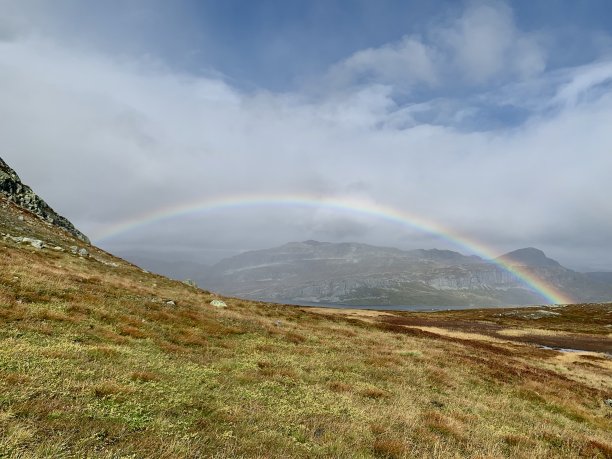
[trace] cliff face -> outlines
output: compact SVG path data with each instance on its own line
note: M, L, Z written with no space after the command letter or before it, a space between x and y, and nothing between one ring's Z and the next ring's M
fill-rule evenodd
M89 243L89 239L85 235L75 228L71 222L58 214L28 186L22 183L16 172L11 168L0 158L0 192L4 194L10 201L40 217L42 219L52 224L65 230L84 242Z

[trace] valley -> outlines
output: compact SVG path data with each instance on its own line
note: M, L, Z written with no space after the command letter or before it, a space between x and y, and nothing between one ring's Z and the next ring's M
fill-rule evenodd
M73 226L61 225L15 203L9 194L0 196L0 457L13 458L233 458L240 457L293 458L334 457L392 458L502 457L525 458L574 457L607 458L612 456L612 303L426 312L379 311L301 307L227 297L152 273L89 244ZM456 257L460 255L432 252L435 257Z
M612 303L533 309L495 309L422 313L385 312L304 308L222 297L145 271L83 242L3 198L0 208L1 255L0 292L0 450L6 458L134 457L138 458L219 457L452 457L609 457L612 452L612 363L610 359ZM45 242L41 248L12 237L25 236ZM579 348L578 353L556 350L564 347Z

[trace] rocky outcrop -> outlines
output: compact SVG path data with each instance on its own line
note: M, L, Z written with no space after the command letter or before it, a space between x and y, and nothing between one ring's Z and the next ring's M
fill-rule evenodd
M88 238L78 230L74 226L70 221L58 214L28 186L22 183L16 172L11 168L0 158L0 192L7 196L10 201L36 215L42 219L56 226L65 230L79 239L83 242L90 243Z

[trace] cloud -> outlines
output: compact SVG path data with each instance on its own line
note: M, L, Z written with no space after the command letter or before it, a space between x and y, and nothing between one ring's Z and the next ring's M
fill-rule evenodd
M582 66L567 72L566 81L559 89L552 101L553 104L560 104L564 106L575 105L582 99L587 98L599 89L608 93L612 82L612 61L608 60Z
M295 194L360 197L425 217L494 246L501 252L523 246L536 246L599 266L602 259L612 260L612 244L604 236L612 232L612 219L608 204L612 114L609 86L612 64L604 59L571 68L546 70L547 52L538 38L517 28L510 9L500 3L471 3L457 16L394 43L357 52L332 67L320 80L323 86L333 74L335 87L315 96L307 90L281 93L262 90L245 91L218 77L191 75L144 56L110 55L65 44L47 36L15 33L13 40L0 42L0 154L51 204L94 236L108 224L177 204L236 194ZM177 253L271 246L298 239L320 238L351 240L410 248L447 244L438 238L420 235L417 231L359 216L271 206L218 212L167 221L104 242L105 247L173 248Z
M497 1L479 1L470 3L463 13L441 25L432 26L424 36L406 35L398 42L359 51L332 67L329 78L334 85L362 84L374 81L387 83L405 91L420 86L437 88L448 85L456 87L457 83L473 85L504 82L514 79L524 79L540 74L546 68L546 53L538 36L519 30L514 21L512 10L504 3Z
M417 37L404 37L400 42L388 44L378 48L371 48L359 51L332 68L330 75L336 85L345 86L354 82L361 82L382 81L403 86L420 83L430 85L434 85L438 80L434 54L435 50L422 43Z
M495 78L500 78L504 81L513 78L525 79L541 73L545 67L545 53L538 41L537 37L519 30L514 22L512 10L505 3L490 1L492 2L475 2L464 12L460 18L449 25L434 31L434 38L440 47L444 48L446 57L450 59L466 80L472 83L483 83Z

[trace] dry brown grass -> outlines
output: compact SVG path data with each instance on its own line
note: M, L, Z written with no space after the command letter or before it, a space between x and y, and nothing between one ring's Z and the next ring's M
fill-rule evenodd
M148 337L151 335L136 327L128 325L122 325L118 327L118 331L120 335L134 338L139 339L143 339Z
M131 392L132 390L129 388L118 384L113 381L106 381L101 383L97 384L92 388L93 394L97 397L102 398L110 396L126 394Z
M372 445L372 449L375 455L379 457L393 459L404 457L406 453L406 448L405 443L399 440L384 438L377 438Z
M135 381L148 382L155 381L159 381L161 378L159 374L154 372L148 371L136 371L131 374L130 378Z
M295 332L291 331L293 332L288 332L284 335L286 340L291 343L295 344L299 344L304 343L307 339L305 336L299 333Z
M388 391L384 390L374 387L370 387L365 389L360 392L362 396L372 399L382 399L389 398L391 395Z
M466 439L458 422L438 412L429 411L422 414L423 425L432 431L443 436L452 437L455 439L462 441L466 441Z
M353 386L349 384L344 383L340 381L333 381L328 384L328 387L334 392L341 393L345 392L349 392L353 390Z
M589 439L582 447L580 450L581 457L596 457L600 456L606 459L612 458L612 446L608 443L603 443L602 441Z
M6 384L10 386L14 386L24 384L30 382L31 378L24 374L16 373L0 373L0 379Z

